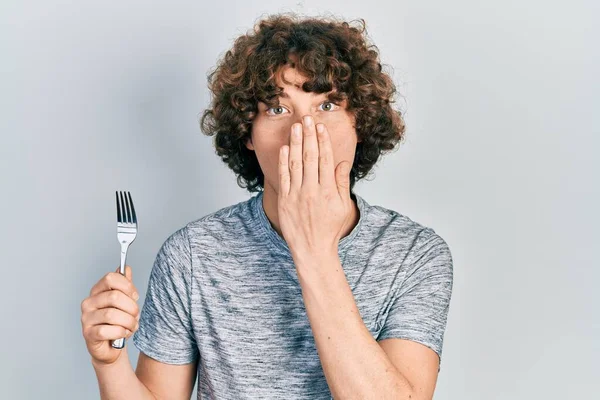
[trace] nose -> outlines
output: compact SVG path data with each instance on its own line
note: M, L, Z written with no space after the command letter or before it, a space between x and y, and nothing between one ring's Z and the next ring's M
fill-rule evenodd
M294 123L298 123L304 126L304 122L306 117L310 117L312 121L313 124L316 124L317 122L314 115L308 111L305 112L296 114L299 116L292 122Z

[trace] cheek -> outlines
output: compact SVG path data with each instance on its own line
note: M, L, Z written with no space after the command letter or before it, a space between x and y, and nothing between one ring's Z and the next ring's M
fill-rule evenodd
M331 142L332 148L336 165L340 162L344 160L348 161L352 163L354 159L354 155L356 147L356 135L353 128L349 127L347 131L336 129L332 132L330 130Z
M355 143L357 138L356 135L356 131L353 122L349 116L338 113L338 114L329 118L322 118L320 122L324 123L331 137L332 145L333 145L339 148L351 148Z
M324 114L316 118L316 122L325 124L332 138L332 142L338 141L343 142L344 138L356 138L356 133L353 118L348 113L336 112L337 113Z
M263 151L270 151L273 147L278 148L289 142L289 131L286 136L285 128L280 124L276 124L260 121L255 121L253 125L253 143Z
M284 134L280 128L274 127L270 127L265 124L261 126L257 124L253 128L253 141L252 141L255 153L260 163L263 168L270 168L272 164L276 169L279 159L279 149L285 144L289 144L289 139Z

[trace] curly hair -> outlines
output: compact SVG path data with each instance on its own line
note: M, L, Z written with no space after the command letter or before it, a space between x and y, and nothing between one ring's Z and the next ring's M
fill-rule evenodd
M302 18L294 14L277 14L267 17L255 24L254 29L236 39L231 50L227 51L213 71L208 74L209 89L212 94L211 108L205 110L200 121L201 130L208 136L214 136L215 151L237 176L238 185L252 193L264 189L264 176L254 151L247 149L245 144L251 136L252 122L257 113L259 100L271 107L279 106L279 96L284 90L275 83L279 68L286 64L296 68L307 78L302 87L305 92L324 93L330 92L328 99L333 102L347 99L347 111L353 113L358 140L350 177L350 191L355 183L366 176L383 153L392 150L404 137L405 124L401 113L391 107L396 89L391 77L382 70L377 46L367 43L365 20L359 19L360 27L330 17Z

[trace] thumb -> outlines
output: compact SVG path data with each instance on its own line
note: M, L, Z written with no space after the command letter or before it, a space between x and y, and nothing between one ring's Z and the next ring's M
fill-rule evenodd
M127 265L126 266L125 271L126 275L125 273L126 278L130 281L132 281L132 270L131 266Z
M343 197L350 197L350 177L349 175L351 167L349 161L343 161L338 164L336 171L336 180L339 194Z

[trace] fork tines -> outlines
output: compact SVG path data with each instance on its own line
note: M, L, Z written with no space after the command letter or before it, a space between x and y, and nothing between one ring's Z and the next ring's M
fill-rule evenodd
M135 210L131 196L129 192L125 192L126 194L124 198L123 192L118 192L117 190L116 195L117 217L117 223L126 223L137 224L137 220Z

